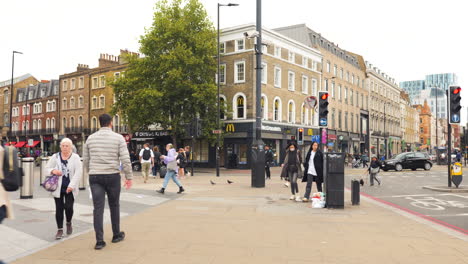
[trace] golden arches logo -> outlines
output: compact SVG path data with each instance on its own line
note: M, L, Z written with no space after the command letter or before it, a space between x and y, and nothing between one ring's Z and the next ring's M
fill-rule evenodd
M225 130L227 132L235 132L235 128L234 124L230 123L231 124L227 124Z

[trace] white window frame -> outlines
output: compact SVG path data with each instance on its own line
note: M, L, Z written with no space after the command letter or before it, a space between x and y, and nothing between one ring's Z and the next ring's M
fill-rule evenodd
M263 99L264 103L263 110L264 110L262 118L264 120L268 120L268 100L267 95L262 93L262 97L261 98Z
M91 103L91 109L97 109L98 107L98 100L97 96L94 95L92 98Z
M219 48L220 50L220 54L225 54L226 52L226 42L220 42L220 46Z
M105 107L105 97L102 93L99 97L99 103L98 101L99 107L97 108L101 109L104 109ZM101 105L101 99L103 99L103 105Z
M75 103L75 99L73 95L70 99L70 102L69 109L75 109L76 107Z
M287 109L287 119L288 123L295 124L295 114L296 116L295 102L293 100L289 100L288 102ZM290 111L289 106L290 108L291 102L292 104L292 114Z
M288 71L288 90L291 91L295 91L295 72L291 71Z
M274 87L281 88L281 79L282 71L280 67L275 66L274 71Z
M67 88L68 84L67 80L63 80L62 85L62 91L67 91Z
M238 61L234 63L234 83L238 84L239 83L245 83L246 75L246 65L245 61ZM244 71L243 74L243 80L239 80L238 77L238 65L239 65L242 64L243 66Z
M262 64L261 79L261 83L263 84L267 84L268 76L268 66L266 62L263 62Z
M76 87L76 78L72 78L71 81L70 86L70 90L74 90Z
M291 51L288 51L288 61L294 63L295 63L295 53Z
M84 78L82 75L80 78L79 76L78 89L80 89L84 88Z
M274 56L280 58L281 58L281 47L277 46L275 46Z
M101 75L100 74L99 78L98 82L99 80L98 86L99 84L99 88L103 88L106 87L106 80L105 75Z
M301 87L302 85L302 93L304 94L308 94L308 83L309 81L307 76L304 75L303 74L301 79L302 81Z
M272 117L273 121L281 122L282 120L282 102L281 98L277 96L277 97L274 98L272 108ZM278 102L278 108L277 119L275 119L275 104L277 100Z
M326 66L326 70L329 74L330 71L330 68L331 66L329 61L327 61Z
M97 77L93 77L92 80L92 89L96 89L100 87L98 87L99 85L99 78Z
M65 96L62 100L62 110L67 110L67 99Z
M240 92L239 92L235 94L233 98L233 119L246 119L247 115L247 98L245 94ZM244 116L242 117L238 117L237 99L240 97L243 97L244 101Z
M78 108L83 108L84 106L84 98L81 94L78 99Z
M312 90L311 92L312 96L317 96L317 94L318 90L317 92L318 83L317 79L313 78L312 79Z
M223 81L220 82L220 84L225 85L226 83L226 64L224 63L222 64L220 64L220 73L223 73Z
M304 56L302 56L302 66L308 68L308 58Z
M235 42L235 49L236 51L240 51L245 50L245 39L241 38L243 39L236 39ZM240 49L239 45L239 42L242 41L242 45Z

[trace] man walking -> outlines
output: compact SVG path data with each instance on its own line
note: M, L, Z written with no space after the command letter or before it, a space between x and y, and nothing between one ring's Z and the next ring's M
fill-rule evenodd
M268 145L266 145L265 148L265 165L266 179L271 179L271 176L270 167L273 161L273 153L272 151Z
M93 213L94 219L94 226L96 237L96 241L95 249L99 250L107 246L104 240L103 223L103 219L105 196L107 194L111 217L112 228L113 234L112 243L116 243L122 241L125 237L125 233L120 231L120 206L119 202L121 189L120 170L120 164L122 164L123 169L122 173L125 174L126 180L124 185L127 189L131 188L132 182L132 169L126 142L122 135L112 131L112 117L107 114L102 114L99 118L101 128L95 133L89 136L84 147L83 156L83 169L89 173L89 180L93 201L94 209Z
M186 158L186 166L184 167L184 171L185 175L190 176L191 176L190 172L187 169L187 167L190 163L192 159L191 155L190 146L185 146L184 149L185 154Z
M139 157L142 171L142 175L145 183L147 182L152 164L154 164L154 155L153 151L149 148L149 144L145 142L144 147L141 151L140 150Z

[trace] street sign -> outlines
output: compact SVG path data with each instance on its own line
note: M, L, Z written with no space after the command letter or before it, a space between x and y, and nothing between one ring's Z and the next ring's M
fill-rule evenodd
M459 123L460 121L460 116L456 114L455 113L452 117L452 122L455 123Z
M317 97L313 96L309 96L307 97L306 97L304 102L306 107L310 109L314 109L317 105Z
M34 142L33 139L29 139L28 141L28 145L31 146L32 146Z
M221 134L222 132L222 130L213 130L212 133L215 134Z
M319 124L321 125L319 126L327 126L327 118L320 118Z

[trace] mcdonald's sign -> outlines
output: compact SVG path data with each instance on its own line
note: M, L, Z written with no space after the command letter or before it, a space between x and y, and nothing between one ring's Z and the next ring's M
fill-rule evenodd
M235 132L235 127L233 123L230 123L226 125L225 131L228 132Z

